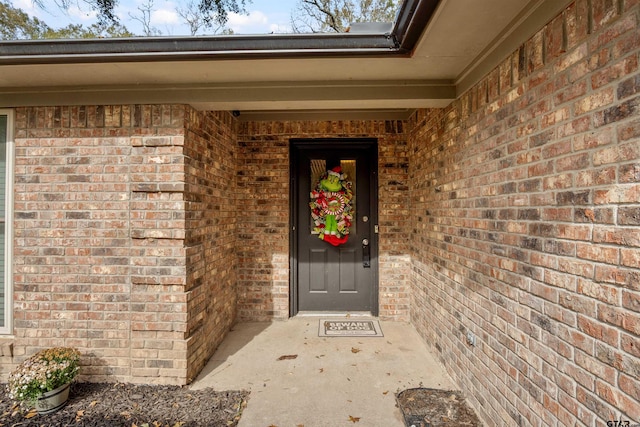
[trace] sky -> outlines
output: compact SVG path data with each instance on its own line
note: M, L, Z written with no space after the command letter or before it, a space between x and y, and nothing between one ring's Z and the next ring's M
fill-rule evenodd
M233 30L235 34L255 34L282 33L291 32L290 17L297 0L254 0L247 5L248 15L230 14L227 26ZM55 0L42 0L46 7L43 9L33 4L32 0L11 0L13 6L21 9L30 15L39 18L53 28L65 27L70 24L81 24L87 27L96 22L95 13L80 0L66 12L56 6ZM161 35L170 36L190 35L188 27L181 23L181 19L175 11L176 7L182 5L187 2L164 0L154 0L154 11L151 17L151 26L160 31ZM135 34L142 35L142 25L130 17L130 14L140 16L138 9L140 5L145 4L149 0L118 0L116 14L122 24Z

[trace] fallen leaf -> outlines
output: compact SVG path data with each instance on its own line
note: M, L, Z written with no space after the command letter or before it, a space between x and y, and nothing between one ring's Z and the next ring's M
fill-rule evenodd
M387 395L389 392L390 391L385 391L384 390L383 395Z
M352 347L351 352L355 354L356 353L358 353L362 351L358 348L354 347Z
M324 368L320 368L319 371L321 373L325 372L324 371Z
M304 425L303 424L299 424L295 427L304 427Z
M349 421L353 422L351 423L356 423L360 421L360 417L354 417L350 415L349 417Z
M80 421L80 420L84 415L84 410L78 410L75 418L76 422Z
M157 421L154 421L153 424L154 427L162 427L162 424Z
M284 355L280 356L277 360L279 361L284 360L290 360L295 359L299 356L297 354L295 355Z
M33 418L33 417L37 415L37 412L34 410L30 411L25 417L27 419Z
M94 407L98 402L99 401L94 401L96 400L92 401L89 405L90 407Z
M131 427L139 427L134 423L133 422Z
M177 422L172 426L175 427L181 427L186 423L184 422Z

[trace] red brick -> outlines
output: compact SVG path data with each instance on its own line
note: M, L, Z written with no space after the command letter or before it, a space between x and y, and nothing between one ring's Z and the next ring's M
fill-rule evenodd
M534 71L538 70L544 66L544 31L540 31L534 35L526 44L528 64L527 65L527 71L529 75Z
M567 87L562 87L554 96L554 104L556 107L570 101L583 98L587 92L587 81L583 79L583 80L576 82L572 84Z
M632 310L636 312L640 312L640 292L636 292L627 290L622 291L622 306L627 309Z
M581 331L597 340L602 341L607 341L608 338L605 335L609 334L610 337L613 333L613 337L617 336L614 329L605 325L602 323L588 317L584 316L578 316L578 327Z
M566 54L559 58L554 64L554 70L555 74L559 74L566 70L570 70L575 68L579 66L588 56L588 46L584 43L573 47L570 43L568 47L570 49ZM580 77L576 76L572 76L572 81L578 81Z
M614 305L616 305L619 300L620 293L619 288L596 283L589 279L580 278L578 281L577 291L581 294L592 297L600 301Z
M589 4L588 0L577 0L568 7L565 12L566 20L568 49L570 49L582 42L588 36L589 30Z
M636 94L640 92L640 76L637 75L622 81L618 85L617 92L617 96L619 100L623 100Z
M577 400L590 410L590 414L584 414L587 415L589 421L587 425L593 423L593 414L596 414L601 420L610 420L615 419L616 415L615 411L601 399L595 395L579 388L577 394Z
M631 15L627 15L619 19L618 1L612 0L604 0L592 3L593 9L593 31L596 32L605 27L605 31L599 33L592 44L594 49L596 49L608 44L615 39L620 38L623 34L636 28L636 18Z
M640 232L637 228L631 227L620 228L612 227L595 227L593 234L593 239L594 243L607 243L633 247L640 247Z
M512 87L512 61L511 56L504 61L500 64L499 69L499 92L502 94L506 94L508 90Z
M620 389L628 395L633 399L640 402L640 383L638 380L623 374L621 374L619 380Z
M640 185L621 185L608 190L596 190L594 193L594 198L593 200L595 204L616 204L634 202L640 200ZM633 224L636 222L633 214L629 217L623 215L618 217L624 222L620 225L629 224Z
M630 313L622 315L622 328L636 335L640 335L640 318L636 314Z
M616 167L608 167L610 168L596 169L592 169L582 170L577 173L575 180L576 187L588 187L606 185L615 183L616 179Z
M639 276L638 272L633 270L610 266L603 266L597 265L595 272L595 280L598 282L602 282L622 285L627 286L634 290L640 290L640 284L638 281Z
M640 137L640 120L635 120L630 122L618 125L618 137L621 141L625 141Z
M574 114L577 116L593 111L612 104L614 100L614 89L607 87L584 97L573 104L574 108Z
M626 76L634 72L638 69L638 61L636 56L629 56L616 63L612 64L606 68L598 71L591 76L591 84L592 88L597 89L601 87ZM620 89L618 89L618 96L620 99Z
M545 31L546 52L548 60L551 60L566 52L564 29L565 31L565 17L563 13L557 17L546 26Z
M612 264L617 264L619 260L619 249L610 247L596 246L592 244L585 244L579 243L577 246L577 256L580 258L588 259L590 260Z
M596 393L604 400L616 408L628 417L634 420L640 417L640 405L637 400L630 398L616 389L607 384L600 382L596 382ZM610 420L616 418L604 418Z
M498 67L489 74L488 79L488 102L492 103L497 100L500 94L500 71Z
M640 163L636 163L632 164L622 165L618 167L619 179L619 183L635 183L640 182Z
M580 332L572 328L572 329L565 328L561 330L561 335L562 339L568 343L572 348L581 350L588 354L593 354L595 348L594 344L595 340L591 337ZM569 357L572 358L573 354Z
M639 269L640 267L640 252L636 249L621 249L621 265L628 267Z
M591 126L592 120L588 117L584 117L571 121L560 126L558 130L558 137L561 138L585 132L592 128L592 124Z

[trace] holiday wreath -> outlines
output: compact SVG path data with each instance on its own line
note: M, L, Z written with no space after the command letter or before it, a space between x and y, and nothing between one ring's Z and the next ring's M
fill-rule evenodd
M335 246L346 243L348 238L352 221L352 214L353 210L352 203L353 195L351 182L346 181L346 175L342 173L340 165L328 171L321 176L316 186L316 189L311 192L311 200L310 204L312 218L314 222L314 233L318 234L319 238Z

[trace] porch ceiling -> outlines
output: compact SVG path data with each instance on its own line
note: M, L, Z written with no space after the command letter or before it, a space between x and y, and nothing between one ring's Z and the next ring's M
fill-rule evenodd
M132 57L112 53L72 55L65 51L73 52L86 44L47 44L59 48L57 55L46 55L32 42L5 42L0 44L0 107L53 105L131 103L188 103L200 109L241 111L241 119L316 118L334 116L404 118L414 108L445 106L489 71L565 7L571 0L440 0L429 21L419 23L423 31L411 53L391 55L382 47L369 51L312 51L270 52L267 45L272 40L278 41L278 35L254 36L252 41L266 45L257 55L239 51L237 55L194 52L176 53L151 51ZM178 44L216 41L211 39L173 38L148 42ZM36 54L17 56L13 52L18 48L35 46ZM233 39L251 45L251 37ZM338 38L329 36L326 43L334 43ZM134 43L147 39L129 39ZM358 36L350 35L346 42Z

